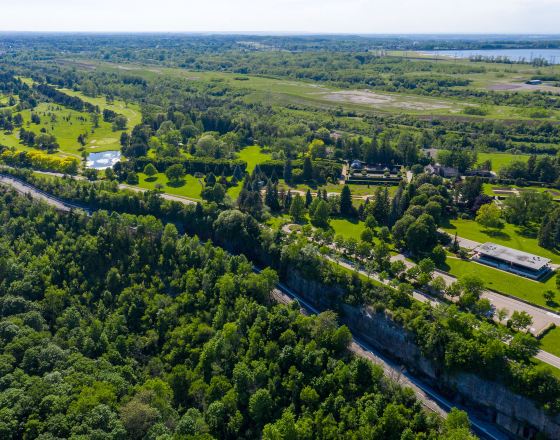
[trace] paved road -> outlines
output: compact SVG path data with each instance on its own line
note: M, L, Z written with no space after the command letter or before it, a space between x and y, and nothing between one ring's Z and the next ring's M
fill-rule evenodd
M43 201L61 211L67 212L73 209L81 209L81 207L61 200L42 191L18 179L4 175L0 175L0 184L11 187L20 194L29 195L35 199Z
M447 414L454 406L469 413L469 418L473 429L480 438L495 440L508 440L510 437L499 430L492 424L481 420L474 416L465 408L460 405L453 404L446 399L424 382L412 376L406 369L390 360L368 344L354 335L349 349L355 354L365 358L382 367L386 375L400 384L411 388L415 393L420 402L428 409L439 414ZM281 283L279 283L273 293L274 298L283 303L289 303L295 299L302 307L302 312L314 314L318 314L319 311L286 286Z
M524 311L533 317L533 324L530 330L536 337L553 324L560 327L560 315L539 307L526 303L514 298L488 290L484 290L480 296L489 300L495 311L502 309L506 309L509 317L515 311L521 312ZM457 281L457 278L443 271L436 270L435 275L443 278L447 285L449 285ZM411 267L415 265L400 254L392 257L392 260L400 260L404 262L407 267ZM475 262L473 264L480 264Z
M189 205L198 203L197 201L186 197L164 193L160 193L160 196L164 199L181 203ZM127 190L131 190L137 192L144 192L148 191L147 189L128 185L126 184L119 184L119 189Z

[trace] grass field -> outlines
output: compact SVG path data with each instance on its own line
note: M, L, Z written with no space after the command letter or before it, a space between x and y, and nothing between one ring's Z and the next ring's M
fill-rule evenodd
M186 175L178 184L172 183L171 185L164 173L159 173L155 176L149 179L144 173L138 173L139 179L139 187L152 190L156 189L156 185L159 184L163 185L162 191L170 194L182 196L192 199L201 200L201 194L202 186L198 179L191 175Z
M509 197L515 194L513 193L508 193L500 192L500 190L505 191L503 190L515 189L520 192L527 191L547 192L556 200L560 199L560 191L556 189L536 186L530 186L524 187L513 185L501 186L503 185L496 185L484 183L483 186L483 193L492 196Z
M87 153L114 150L120 150L120 131L112 131L112 123L104 122L100 116L99 128L93 128L91 114L84 112L79 112L54 103L41 103L32 111L40 116L41 124L31 124L31 110L25 110L21 112L24 121L23 128L39 133L43 129L49 134L53 134L57 139L61 149L56 154L60 156L68 156L81 157L82 151ZM141 122L141 114L140 107L135 104L126 104L122 101L116 100L111 104L107 104L105 97L88 97L79 92L68 89L59 89L70 96L76 96L99 107L101 111L106 108L123 115L128 118L128 131ZM17 129L10 133L0 132L0 143L22 150L29 150L30 148L24 146L19 143L18 134L19 130ZM77 139L80 134L87 134L87 143L84 148L78 143ZM31 82L33 80L22 78Z
M341 108L345 110L363 113L402 113L422 115L459 115L463 118L471 118L462 112L467 106L476 107L483 106L478 103L467 103L460 99L452 98L436 98L417 94L368 90L363 87L354 89L341 89L318 82L245 75L235 73L190 71L175 68L153 67L131 64L122 65L91 60L73 60L69 59L64 62L80 69L89 69L93 67L101 71L122 72L123 66L128 71L148 79L155 79L163 75L181 77L191 81L216 81L233 88L241 89L247 92L244 98L247 102L264 102L284 106L288 104L308 105L324 109L334 109ZM531 119L530 109L509 106L483 105L488 114L482 117L488 119ZM548 119L555 120L560 119L560 110L551 110ZM482 79L476 77L476 82ZM469 74L464 75L471 79Z
M60 91L68 95L78 97L84 101L92 104L98 106L101 110L108 109L124 116L128 119L128 126L131 130L136 125L140 124L141 120L141 111L139 105L132 103L126 103L121 100L115 99L112 104L108 104L105 97L89 97L78 91L70 90L72 89L61 88Z
M271 159L271 154L263 153L260 146L250 146L242 149L238 154L238 158L247 162L247 171L250 175L256 166L256 165Z
M363 222L355 220L353 221L346 219L335 218L330 220L330 225L334 230L336 235L341 235L347 239L352 237L360 241L360 236L362 232L365 228L365 224Z
M534 236L524 236L522 231L516 226L507 223L503 230L495 234L487 232L479 224L472 220L465 220L460 219L456 220L451 220L448 225L441 228L453 236L457 232L458 236L483 243L489 241L523 251L531 253L551 259L555 263L560 263L560 255L539 246L537 240ZM534 230L530 233L535 234Z
M560 357L560 328L555 328L548 331L541 339L541 349Z
M483 280L487 288L517 297L538 305L549 307L543 297L543 293L547 290L556 290L555 277L551 277L544 282L537 282L480 264L455 258L447 257L446 264L448 267L447 271L452 275L458 278L467 275L473 275Z
M518 155L503 153L478 153L478 162L479 164L488 160L492 161L492 171L498 172L502 168L507 165L515 161L522 161L526 162L530 156L528 155Z

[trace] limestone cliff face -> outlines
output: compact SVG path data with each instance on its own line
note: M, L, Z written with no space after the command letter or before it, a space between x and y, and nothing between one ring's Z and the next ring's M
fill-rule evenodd
M408 369L439 390L453 402L460 403L474 409L478 416L495 423L513 435L522 438L533 439L539 432L551 439L560 439L560 415L549 415L531 400L515 393L500 383L484 379L476 375L467 373L450 373L422 355L411 334L385 314L367 311L363 308L342 304L337 300L342 296L343 288L326 286L314 281L302 278L295 270L287 273L286 285L298 292L301 296L321 310L334 309L336 304L342 322L349 326L352 332L387 355L400 362Z

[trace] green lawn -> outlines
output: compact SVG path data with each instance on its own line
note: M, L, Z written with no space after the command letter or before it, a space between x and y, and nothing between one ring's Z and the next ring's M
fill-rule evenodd
M478 153L478 162L479 164L490 159L492 163L492 170L497 172L506 165L508 165L515 161L522 161L527 162L530 156L528 155L518 155L503 153Z
M124 116L128 119L128 126L130 130L136 125L140 124L142 118L141 113L140 106L133 103L126 103L123 101L115 99L112 104L108 104L105 97L89 97L80 92L69 89L63 88L60 91L70 96L74 96L78 97L84 101L92 104L98 106L101 110L108 109Z
M330 225L334 230L336 235L340 234L347 239L352 237L360 241L360 236L362 232L365 228L365 223L360 221L336 218L337 219L331 219Z
M250 146L244 148L240 151L238 155L239 159L243 160L247 162L247 171L250 175L256 166L256 165L271 159L271 154L263 153L260 146Z
M541 339L541 349L555 355L560 356L560 328L554 328L547 332Z
M198 179L191 175L187 175L177 184L169 184L169 181L164 173L159 173L155 176L149 179L144 173L138 173L139 178L139 182L138 186L151 190L156 189L156 185L160 184L164 185L162 191L170 194L182 196L192 199L201 200L201 194L202 186Z
M543 293L547 290L552 290L556 291L555 276L551 276L544 282L537 282L477 263L448 257L445 263L448 267L447 271L452 275L459 278L465 275L473 275L483 280L487 288L517 297L538 305L549 307L543 297Z
M23 128L39 134L43 128L47 133L55 136L60 146L59 156L69 155L81 158L81 150L88 152L96 152L112 150L120 150L120 139L121 131L112 131L112 124L105 122L100 117L99 127L94 130L90 114L75 111L56 104L48 103L41 103L32 111L40 116L41 124L30 124L31 110L25 110L21 112L24 121ZM19 143L18 134L20 130L16 129L11 134L1 133L0 140L4 145L15 147L19 149L28 149ZM78 135L87 133L87 144L83 148L77 141Z
M492 242L526 252L549 258L555 263L560 263L560 256L556 253L540 247L537 240L534 236L524 236L519 227L510 224L506 224L505 228L496 234L490 233L473 220L465 220L459 219L457 220L451 220L450 223L442 228L451 235L457 234L458 236L480 242ZM531 234L537 234L533 230Z

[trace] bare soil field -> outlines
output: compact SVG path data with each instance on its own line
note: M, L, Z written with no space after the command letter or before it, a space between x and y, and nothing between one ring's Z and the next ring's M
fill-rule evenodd
M321 93L322 97L330 101L351 103L356 104L400 108L410 110L431 110L454 109L453 105L441 101L424 99L419 99L417 96L409 99L405 96L396 97L384 94L377 93L366 90L347 90L327 93Z

